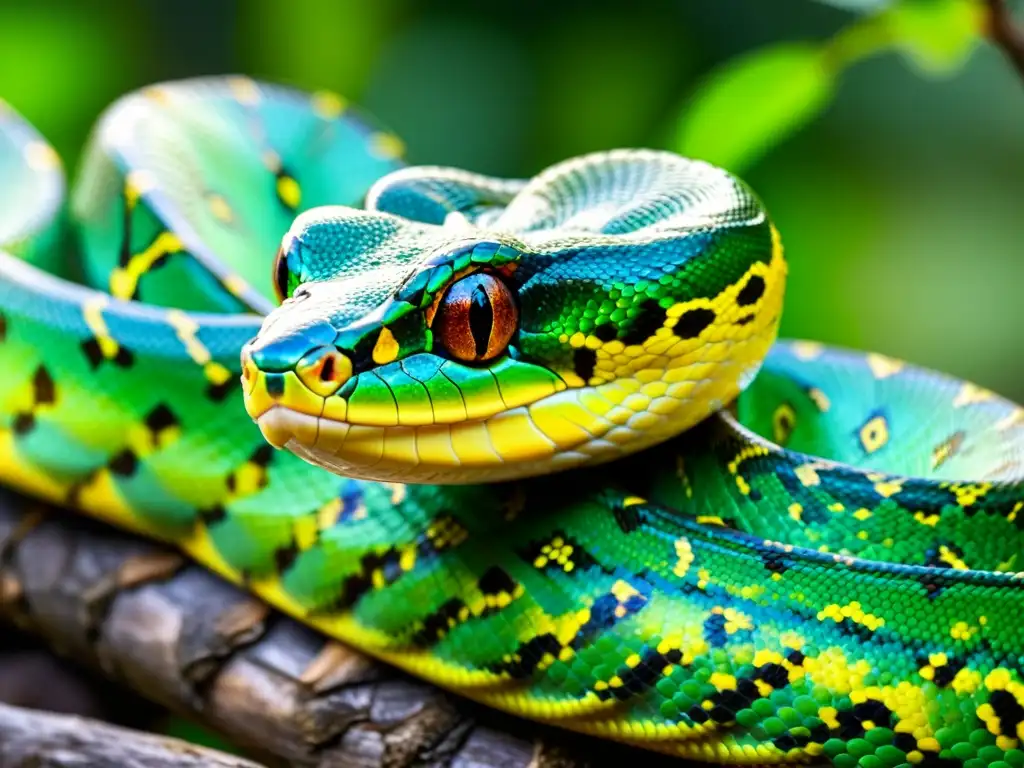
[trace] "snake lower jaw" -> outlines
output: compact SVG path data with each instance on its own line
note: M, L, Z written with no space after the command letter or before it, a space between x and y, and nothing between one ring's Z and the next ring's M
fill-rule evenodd
M619 452L598 456L587 450L545 451L504 460L495 452L484 421L477 421L416 427L384 427L353 424L294 411L283 406L273 406L254 418L265 440L276 448L290 451L309 463L341 476L374 481L400 481L415 484L459 484L508 480L560 471L585 464L614 458Z
M254 418L265 440L277 449L291 448L293 443L312 445L316 443L319 430L319 419L314 416L291 411L279 406L274 406Z

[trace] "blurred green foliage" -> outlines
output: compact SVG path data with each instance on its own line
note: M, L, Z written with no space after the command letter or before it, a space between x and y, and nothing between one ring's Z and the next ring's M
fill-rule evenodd
M465 0L304 0L81 2L77 0L0 0L0 93L34 122L73 166L92 122L106 104L129 89L164 79L232 71L309 88L332 87L368 108L406 140L413 162L453 164L484 172L523 176L573 154L616 146L662 146L712 160L742 174L763 197L783 235L791 267L783 333L885 352L970 378L1024 401L1024 365L1021 355L1024 220L1018 207L1024 195L1024 88L999 53L981 39L982 15L975 0L649 0L645 2L528 0L482 4Z

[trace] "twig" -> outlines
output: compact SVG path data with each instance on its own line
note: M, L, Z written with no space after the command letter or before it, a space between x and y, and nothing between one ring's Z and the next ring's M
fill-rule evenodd
M990 40L1000 48L1013 65L1020 77L1024 80L1024 31L1014 21L1007 0L985 0L988 13L988 21L987 30Z
M87 718L34 711L0 704L0 768L28 768L42 765L69 768L86 765L102 768L145 766L152 768L262 768L258 764L245 759L178 740L118 727Z
M167 549L72 514L47 509L0 488L0 616L41 637L49 645L168 708L204 724L269 764L307 766L393 766L501 765L510 768L563 768L642 759L646 766L683 765L612 744L542 727L479 707L374 662L269 609L265 605Z

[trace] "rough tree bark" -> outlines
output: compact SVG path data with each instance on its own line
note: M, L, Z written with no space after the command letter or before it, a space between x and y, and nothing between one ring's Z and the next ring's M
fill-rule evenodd
M6 768L39 768L44 765L59 768L78 768L83 765L92 768L260 768L259 764L221 752L200 747L176 739L138 732L85 718L32 711L0 704L0 764Z
M155 702L210 727L269 765L326 766L506 766L510 768L623 764L641 757L646 767L669 763L653 755L542 727L495 713L391 670L291 620L164 547L0 490L0 617L42 638L51 648L95 669ZM0 718L0 743L25 730L18 717ZM0 753L0 768L18 764Z

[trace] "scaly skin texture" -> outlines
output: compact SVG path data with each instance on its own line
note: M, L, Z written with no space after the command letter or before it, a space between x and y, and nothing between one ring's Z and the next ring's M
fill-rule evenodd
M705 761L756 764L823 762L838 766L1024 766L1024 580L1020 575L1024 497L1020 479L1022 410L989 392L876 355L840 352L807 342L773 342L785 273L777 240L754 197L728 175L660 153L612 153L569 161L524 184L442 169L402 169L376 183L367 208L312 211L296 220L283 249L286 302L267 319L271 285L255 254L271 256L296 214L320 203L355 205L376 180L396 168L396 142L327 94L309 97L236 79L165 85L119 102L100 124L67 218L61 215L62 182L53 151L10 110L0 111L0 244L0 480L168 542L309 624L415 674L494 706L573 729ZM426 314L473 271L501 279L516 300L515 332L501 352L487 362L459 363ZM482 427L491 452L463 456L455 433ZM444 423L451 451L418 443L415 429ZM390 481L346 479L306 464L296 453L355 475L388 477ZM391 399L355 396L372 375L388 385ZM475 480L516 477L507 483L463 485L452 452ZM268 438L294 451L274 451L243 411L243 397ZM81 243L79 264L66 259L71 234ZM488 424L518 409L514 430ZM703 417L745 387L734 408ZM580 463L571 473L524 477Z

